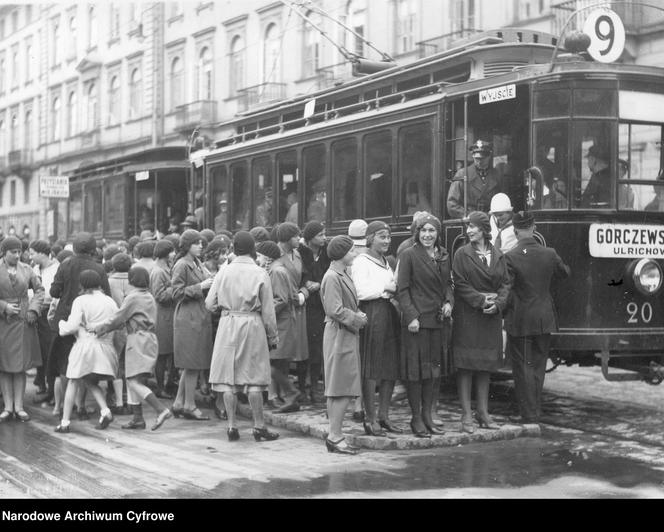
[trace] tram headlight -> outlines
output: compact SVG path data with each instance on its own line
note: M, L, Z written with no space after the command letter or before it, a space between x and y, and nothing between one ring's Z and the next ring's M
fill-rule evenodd
M662 285L662 270L658 263L650 259L642 259L636 263L633 272L633 279L635 287L642 293L645 295L651 295L658 291Z

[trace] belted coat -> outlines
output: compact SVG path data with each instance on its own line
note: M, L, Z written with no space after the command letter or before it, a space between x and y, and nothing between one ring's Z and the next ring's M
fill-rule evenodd
M173 354L173 340L174 314L175 302L173 296L173 292L170 269L164 267L160 260L158 260L150 274L150 290L156 301L157 307L156 333L158 341L159 354Z

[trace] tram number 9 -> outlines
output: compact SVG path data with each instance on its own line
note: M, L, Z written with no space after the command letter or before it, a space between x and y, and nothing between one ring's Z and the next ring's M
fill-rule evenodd
M612 19L608 16L605 15L598 18L595 24L595 34L599 40L604 42L609 41L605 49L599 51L602 56L607 55L611 50L614 44L615 36L615 28Z
M635 324L639 323L639 317L640 321L646 324L650 323L653 317L653 311L652 306L649 302L645 302L640 308L638 304L634 302L629 302L626 309L629 316L628 323L631 324Z

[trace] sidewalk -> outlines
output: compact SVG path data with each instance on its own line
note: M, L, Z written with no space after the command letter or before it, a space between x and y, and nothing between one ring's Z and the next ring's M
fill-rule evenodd
M493 419L501 426L499 430L476 429L473 434L463 433L460 430L461 409L447 400L439 402L438 414L444 425L445 434L426 439L417 438L412 435L409 425L410 419L410 410L406 400L392 402L390 410L390 421L405 430L403 434L390 434L386 437L375 437L366 435L361 423L354 422L349 411L344 422L344 432L349 443L363 448L377 450L398 450L425 449L437 447L449 447L474 443L481 443L525 437L541 437L540 425L535 424L521 425L509 423L504 416L493 415ZM269 410L265 410L265 419L268 424L320 439L326 439L328 427L325 408L321 405L311 406L302 406L297 413L281 414ZM239 404L239 412L242 416L251 418L251 411L248 404Z

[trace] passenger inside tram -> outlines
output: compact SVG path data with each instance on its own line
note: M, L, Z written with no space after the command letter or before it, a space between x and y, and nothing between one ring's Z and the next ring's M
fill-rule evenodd
M627 210L634 210L634 202L635 196L632 187L626 183L622 183L619 192L619 208ZM629 163L624 159L618 159L618 177L620 180L629 179Z
M298 209L297 194L294 192L290 192L286 198L286 204L288 209L285 217L283 222L290 222L298 225Z
M222 192L220 200L217 207L217 213L214 220L214 228L216 233L219 233L224 230L228 230L228 196L226 192Z
M594 143L589 149L587 155L587 162L591 175L590 179L582 195L581 202L581 207L609 207L611 203L611 177L609 167L609 153L606 148Z
M263 227L267 227L272 225L272 216L273 204L272 187L265 187L263 194L264 194L262 202L256 206L255 213L256 225Z
M326 179L324 178L314 184L311 198L308 205L307 212L307 222L312 221L317 221L324 224L326 220L326 193L325 189L326 183Z
M660 172L657 178L659 183L653 186L653 191L655 196L651 202L647 204L644 210L651 212L664 212L664 188L661 183L664 182L664 173Z
M431 205L426 195L421 192L420 183L415 180L406 181L406 215L412 215L416 212L421 211L431 212L432 210Z

